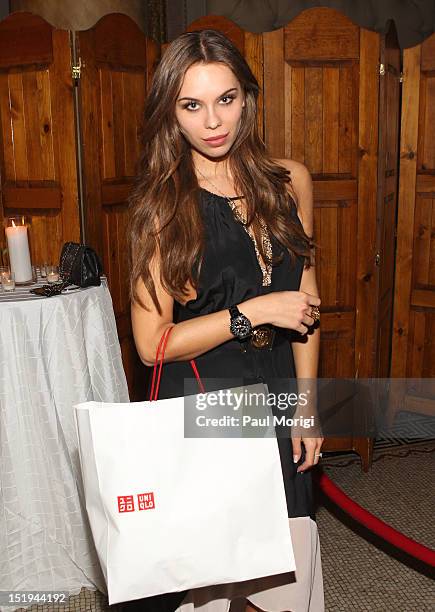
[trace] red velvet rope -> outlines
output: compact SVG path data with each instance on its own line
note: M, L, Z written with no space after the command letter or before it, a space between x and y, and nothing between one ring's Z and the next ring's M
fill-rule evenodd
M435 566L435 551L421 544L399 532L377 517L359 505L342 491L326 474L322 473L319 477L319 485L323 492L337 505L353 518L365 526L371 531L401 550L431 566Z
M151 390L149 396L149 401L154 401L158 399L158 393L159 389L164 356L165 350L169 335L175 325L173 325L166 329L162 335L157 349L156 354L151 385ZM205 389L199 375L195 361L192 359L190 363L197 379L201 393L205 393ZM159 364L158 376L155 391L154 388L158 360ZM159 361L159 354L162 348L162 353Z

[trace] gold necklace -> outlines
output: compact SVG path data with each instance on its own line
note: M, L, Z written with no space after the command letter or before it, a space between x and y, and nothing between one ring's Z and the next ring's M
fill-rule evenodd
M198 169L197 170L200 175L209 183L223 196L229 205L235 217L242 225L253 243L258 263L262 272L262 286L269 286L271 282L272 266L270 262L272 255L272 247L266 224L260 219L259 220L261 231L263 249L266 255L267 263L263 265L258 247L252 229L247 227L247 220L241 213L232 199L228 196L224 194L215 186L211 180L204 176L202 172Z

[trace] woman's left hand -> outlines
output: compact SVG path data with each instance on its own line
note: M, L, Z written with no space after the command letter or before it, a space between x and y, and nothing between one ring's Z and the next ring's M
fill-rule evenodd
M297 468L297 472L303 472L307 469L311 468L319 462L321 449L324 439L323 437L305 437L299 436L293 437L292 435L293 457L294 462L296 463L300 460L302 452L301 444L303 443L305 448L305 461Z

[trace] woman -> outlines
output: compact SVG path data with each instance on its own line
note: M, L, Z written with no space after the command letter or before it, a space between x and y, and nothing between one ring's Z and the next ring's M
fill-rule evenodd
M271 160L257 132L257 110L258 84L244 58L224 35L212 29L183 34L169 45L156 70L146 103L139 182L132 198L128 232L131 277L132 323L136 347L144 365L153 366L159 341L166 328L173 327L167 344L158 399L185 395L185 379L194 379L189 360L195 360L201 379L220 378L217 384L206 386L206 391L234 386L235 376L247 383L265 381L272 390L288 389L291 381L316 378L319 350L319 330L314 328L320 306L312 257L313 210L311 177L304 165L290 160ZM126 609L190 612L227 612L233 599L248 610L320 612L324 609L320 551L312 502L310 468L318 463L323 437L295 432L278 439L297 572L234 584L205 587L178 594L169 594L132 602Z

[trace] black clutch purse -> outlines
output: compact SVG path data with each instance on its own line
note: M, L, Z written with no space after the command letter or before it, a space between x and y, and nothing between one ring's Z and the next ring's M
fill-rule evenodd
M97 286L101 286L101 275L103 270L101 261L94 249L85 245L72 242L66 242L63 246L60 257L59 268L59 273L61 278L61 282L50 285L46 285L30 290L31 293L48 297L60 294L64 289L70 285L76 285L80 287Z
M63 246L60 257L59 272L63 282L76 285L80 287L97 286L101 285L101 275L103 270L101 261L95 250L88 246L72 242L66 242Z

